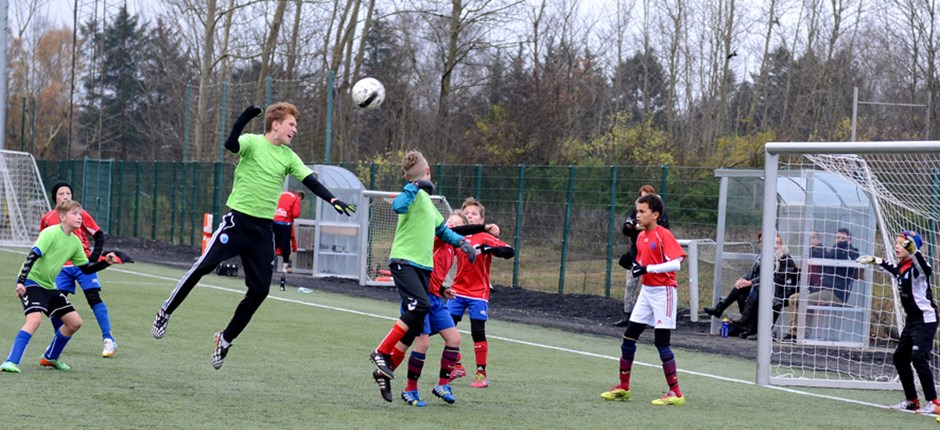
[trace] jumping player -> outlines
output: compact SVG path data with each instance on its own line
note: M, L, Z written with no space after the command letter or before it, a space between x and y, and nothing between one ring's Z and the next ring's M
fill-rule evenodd
M293 242L293 221L301 215L301 202L305 199L305 194L301 189L295 192L287 191L282 193L279 199L273 221L273 228L276 248L279 250L283 261L283 271L287 273L292 273L292 268L290 258L292 250L295 250Z
M211 357L212 367L220 369L232 343L247 326L255 312L269 293L274 257L273 218L286 176L291 175L299 180L318 197L329 202L337 212L348 216L356 211L356 206L339 200L316 179L315 175L289 147L297 129L298 109L290 103L282 102L269 106L264 114L265 134L240 134L248 122L262 114L261 107L249 106L236 120L224 145L227 150L239 155L239 162L235 170L233 187L226 204L232 210L222 220L203 253L178 283L156 314L150 333L157 339L164 338L169 318L203 276L211 272L223 261L240 255L245 272L247 293L236 309L227 327L214 335L214 351Z
M457 297L453 300L448 301L447 306L455 324L460 322L466 310L469 314L476 366L475 380L470 385L474 388L483 388L488 387L487 371L488 345L485 332L485 324L488 319L488 301L490 294L490 269L493 256L506 259L514 258L514 249L488 232L467 235L466 239L481 253L475 262L462 256L458 257L458 267L452 287ZM485 225L485 207L475 199L471 197L464 201L461 207L471 224Z
M467 240L450 229L430 199L434 187L430 180L430 168L424 156L419 151L410 151L404 156L401 164L407 184L392 203L393 210L399 214L398 221L389 259L393 279L401 299L403 313L369 357L376 367L372 377L378 385L382 396L388 402L392 401L390 382L394 377L394 368L403 358L405 352L423 332L426 318L431 308L431 303L428 294L433 267L434 237L439 238L446 243L460 248L473 261L477 253ZM449 403L455 403L451 392L442 388L447 384L440 384L433 393ZM446 368L452 365L443 362ZM456 362L456 353L452 358Z
M657 220L663 209L662 201L656 194L649 194L639 198L636 202L637 215L636 220L641 231L637 238L637 256L632 271L634 276L640 277L641 290L627 326L624 332L621 346L620 373L620 383L600 395L604 400L627 400L631 398L630 381L637 340L648 325L654 327L655 338L654 343L659 352L665 376L669 389L665 395L652 401L652 405L670 405L681 406L686 402L678 384L676 363L670 347L670 333L676 326L677 298L676 291L678 287L675 276L685 255L681 247L669 230L657 224Z
M893 264L880 258L868 255L857 258L858 263L877 265L895 277L900 299L906 315L905 323L893 359L906 398L892 408L926 414L940 414L940 408L930 362L932 348L938 325L938 311L932 296L931 285L932 268L921 252L923 241L920 235L916 232L908 230L897 233L894 253L899 265ZM918 375L924 394L925 403L921 405L917 395L914 377L914 370Z
M58 358L73 335L82 326L82 319L71 305L65 293L56 288L56 279L66 261L74 262L76 268L84 274L95 273L119 261L114 253L108 253L102 261L89 262L82 242L73 232L81 228L84 214L79 203L67 199L55 207L60 222L41 231L39 237L27 256L16 282L16 294L21 298L26 320L15 339L9 355L4 363L0 364L0 372L20 373L19 364L32 336L38 328L42 320L42 314L61 320L62 325L58 328L52 341L39 360L40 365L66 371L71 368Z
M112 335L108 308L102 299L100 294L102 286L96 273L85 274L69 260L55 279L58 289L67 295L76 293L75 282L79 284L101 330L103 341L102 357L109 358L115 356L117 344ZM102 252L105 240L105 235L91 215L82 208L81 212L82 220L81 226L72 233L80 239L86 256L90 262L97 262ZM73 191L70 184L66 182L58 182L51 187L51 194L56 207L62 202L73 200ZM55 208L46 213L42 218L40 224L40 231L59 223L59 216ZM50 317L54 331L58 331L63 324L62 320L57 317ZM88 238L89 234L95 243L91 249Z

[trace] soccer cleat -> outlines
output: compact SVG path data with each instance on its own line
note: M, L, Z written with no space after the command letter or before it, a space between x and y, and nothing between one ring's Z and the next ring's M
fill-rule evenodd
M212 365L216 369L220 369L222 366L227 353L231 346L227 347L223 346L221 340L222 332L217 332L214 337L214 351L211 357Z
M168 322L169 316L171 316L161 308L157 313L153 324L151 329L151 333L155 339L162 339L165 334Z
M390 378L389 378L377 369L372 374L373 378L379 387L380 393L384 400L388 402L393 402L391 391L390 382Z
M109 358L113 357L116 351L116 343L113 339L107 338L103 340L103 346L102 357Z
M890 407L892 409L904 411L916 411L920 409L920 402L916 399L914 400L904 400L897 404Z
M940 415L940 406L937 405L930 401L926 401L923 406L914 411L918 414L933 415Z
M454 381L455 379L460 378L466 376L467 373L465 368L464 368L462 364L457 364L455 368L451 371L450 376L450 382Z
M684 396L678 398L672 391L668 391L670 392L665 393L661 398L653 400L651 403L652 405L661 406L680 406L685 405L686 401Z
M391 358L384 354L379 353L377 350L370 353L370 359L380 373L391 379L395 379L394 373L388 364Z
M404 391L401 393L401 397L407 404L418 407L425 407L427 406L426 402L421 399L417 390L412 391Z
M481 371L477 371L474 381L470 386L473 388L485 388L489 386L487 377L486 372Z
M448 385L436 385L432 391L433 395L441 399L447 403L452 404L456 403L456 399L453 395L452 388Z
M21 371L15 363L8 361L1 363L0 366L0 371L4 372L15 373L21 373Z
M40 365L47 367L52 367L58 370L67 371L71 369L67 364L63 362L59 359L54 359L56 360L46 358L43 354L40 359Z
M619 385L615 385L608 391L601 393L600 397L606 400L620 400L625 401L630 399L632 395L631 391L624 389Z

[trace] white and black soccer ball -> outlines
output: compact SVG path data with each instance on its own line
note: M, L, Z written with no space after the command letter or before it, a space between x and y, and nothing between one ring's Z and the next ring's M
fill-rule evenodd
M358 107L366 109L376 109L384 102L385 96L385 89L382 83L374 78L368 77L360 80L353 85L351 93L352 100Z

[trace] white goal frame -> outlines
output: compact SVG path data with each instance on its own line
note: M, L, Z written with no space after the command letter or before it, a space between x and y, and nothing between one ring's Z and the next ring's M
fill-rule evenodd
M940 153L940 141L896 141L894 142L770 142L765 145L764 178L764 193L762 223L763 236L760 249L761 255L773 255L775 235L766 232L777 232L777 183L780 155L830 154L911 154ZM863 381L786 378L771 377L773 345L772 320L773 282L774 262L772 258L761 259L761 272L759 306L759 323L758 356L756 382L760 385L794 385L824 387L876 389L897 389L901 386L896 379L889 381ZM870 195L880 222L881 214L875 198Z
M2 182L0 202L2 210L0 214L0 245L11 246L29 246L33 244L39 232L39 228L41 217L51 209L42 179L34 158L30 153L6 150L0 150L0 184Z

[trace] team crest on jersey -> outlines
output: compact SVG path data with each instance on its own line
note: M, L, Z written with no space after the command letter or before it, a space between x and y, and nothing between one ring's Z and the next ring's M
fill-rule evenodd
M649 243L649 249L652 250L656 250L657 246L657 242L654 241Z
M221 243L225 244L228 242L229 238L227 234L223 233L224 234L221 234L219 238Z

